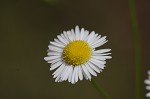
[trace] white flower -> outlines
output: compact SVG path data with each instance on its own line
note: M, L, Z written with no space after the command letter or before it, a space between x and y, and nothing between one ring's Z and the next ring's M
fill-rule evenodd
M106 62L105 60L111 58L111 56L106 56L112 53L107 53L112 49L104 49L96 50L97 47L99 47L107 42L109 40L106 40L106 36L103 36L99 35L93 31L91 33L83 28L80 30L78 26L76 26L74 31L72 28L71 31L62 31L64 32L56 37L53 42L50 42L47 57L43 58L49 63L51 63L50 68L50 70L52 70L56 69L56 71L52 74L55 79L55 82L60 82L65 81L67 80L73 84L74 84L79 80L83 80L84 77L87 80L91 80L91 75L96 76L97 76L97 73L100 73L105 66Z
M144 83L147 84L146 88L149 92L146 94L147 95L145 96L150 98L150 69L148 72L148 79L145 80Z

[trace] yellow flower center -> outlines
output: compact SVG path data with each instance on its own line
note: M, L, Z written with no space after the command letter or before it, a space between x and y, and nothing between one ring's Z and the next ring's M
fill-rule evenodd
M79 65L86 62L87 61L88 61L91 56L91 49L87 42L86 42L82 40L76 40L71 42L64 48L63 53L63 57L66 63L67 63L74 66Z

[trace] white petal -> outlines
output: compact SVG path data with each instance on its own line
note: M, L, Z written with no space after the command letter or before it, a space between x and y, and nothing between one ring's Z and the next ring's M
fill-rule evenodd
M61 61L56 62L58 63L51 64L51 66L50 70L53 70L60 66L63 62Z
M95 40L94 36L95 38L95 31L92 31L88 37L87 42L90 44L94 42L91 42L94 38Z
M51 44L58 47L64 48L65 46L61 44L54 42L50 42L50 44Z
M74 39L72 35L72 32L71 31L67 31L67 34L70 41L73 41Z
M88 77L85 73L82 67L81 65L81 67L82 73L85 79L88 80Z
M146 97L150 97L150 92L146 94Z
M100 60L106 60L106 58L102 56L93 56L95 55L91 56L94 60L95 59L102 61Z
M112 53L101 53L103 54L99 53L92 53L92 55L97 56L101 56L110 55Z
M146 89L149 90L150 90L150 86L146 86Z
M108 41L106 41L106 36L103 37L96 41L90 46L93 48L95 48L104 44Z
M60 76L57 76L56 80L55 78L55 82L60 82L61 80Z
M98 54L99 53L103 53L111 51L111 49L102 49L98 50L92 52Z
M93 56L95 55L91 56L92 58L100 61L105 61L107 59L111 59L113 57L109 56Z
M75 33L73 29L71 29L72 39L75 40L76 38Z
M78 73L79 71L77 66L74 68L76 68L75 77L75 82L79 81L78 80Z
M49 60L48 63L55 63L63 59L61 58L55 58L57 59Z
M92 76L97 76L96 72L86 63L85 64L85 65L90 74L94 75Z
M106 64L106 61L94 59L95 58L90 58L90 60L99 64L103 64L102 65Z
M86 63L92 68L92 69L98 73L100 73L101 69L97 68L98 67L93 64L89 62Z
M62 53L56 52L51 52L53 51L49 52L48 51L47 55L52 56L61 56Z
M98 63L92 60L88 60L96 66L102 69L104 69L105 65L101 64Z
M67 44L65 44L59 40L55 38L54 41L57 43L65 46Z
M96 44L92 45L92 48L95 48L105 44L107 41L108 43L108 40L104 40Z
M81 66L83 70L87 76L89 80L91 79L91 75L90 74L86 68L85 65L83 65Z
M49 61L49 57L44 57L45 62L46 61Z
M62 82L63 80L63 78L67 72L68 68L69 67L65 65L64 69L63 70L60 75Z
M71 69L71 67L69 65L68 68L65 74L62 79L62 80L66 80L65 81L68 79Z
M80 40L84 39L83 38L84 34L84 28L81 29Z
M65 66L63 63L52 75L54 75L53 78L55 78L59 75L60 75L63 70Z
M148 75L150 75L150 70L148 70Z
M76 40L79 40L80 38L80 33L79 26L76 26L75 28L75 32Z
M48 61L59 58L62 56L51 56L43 58L47 61Z
M66 38L64 34L61 34L61 36L64 40L66 43L64 44L68 44L69 42L67 38Z
M78 66L78 70L79 72L78 73L80 81L81 80L83 80L82 69L81 71L81 66Z
M70 73L68 78L68 82L71 82L73 72L73 68L74 68L71 64L70 66L71 68Z
M150 80L145 80L144 83L150 85Z
M48 48L49 46L49 50L57 52L63 52L63 49L55 46L49 45Z
M89 31L85 30L82 40L86 41L89 34Z
M102 36L104 37L100 38L94 43L91 45L94 45L101 42L106 40L106 36Z
M62 36L58 35L57 37L62 43L67 44L67 42L65 40Z
M66 31L63 31L63 33L65 37L67 40L67 41L71 41L68 36L68 35Z
M73 84L75 84L75 78L76 68L74 68L71 80L72 85Z

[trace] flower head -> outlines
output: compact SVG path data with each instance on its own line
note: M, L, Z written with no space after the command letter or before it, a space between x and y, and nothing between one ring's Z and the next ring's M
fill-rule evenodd
M53 42L50 42L47 57L43 58L49 63L51 63L50 67L50 71L51 70L57 69L56 70L52 75L54 75L53 78L57 78L55 80L55 82L60 82L65 81L67 80L73 84L74 84L79 80L83 80L84 77L87 80L91 80L91 75L96 76L97 76L97 73L100 73L104 68L106 63L106 59L110 59L112 57L107 55L111 54L112 53L107 53L112 49L102 49L96 50L97 47L99 47L107 42L109 40L106 40L106 36L103 36L99 35L93 31L91 33L83 28L80 30L78 26L76 26L74 31L72 28L70 31L65 31L61 34L56 37Z
M150 69L148 72L148 79L145 80L144 83L147 84L146 89L150 91ZM149 91L146 95L146 97L149 97L150 99L150 93Z

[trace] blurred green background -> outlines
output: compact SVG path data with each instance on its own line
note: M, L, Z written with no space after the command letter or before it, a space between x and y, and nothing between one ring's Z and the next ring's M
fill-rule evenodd
M112 59L107 61L106 67L103 72L94 78L113 99L134 99L135 95L134 89L135 85L135 75L134 57L133 50L132 35L130 27L129 17L128 0L1 0L0 3L0 60L0 99L102 99L102 98L95 89L90 82L85 80L81 81L74 85L67 82L59 83L55 83L51 75L53 71L49 71L49 64L46 63L43 58L46 56L48 47L49 41L53 39L64 30L68 30L75 27L77 25L91 31L94 30L103 36L106 35L109 42L101 48L112 48ZM147 70L150 69L149 57L150 55L149 51L150 51L149 41L150 33L149 35L150 11L150 0L136 0L137 13L139 21L139 27L141 35L142 47L142 69L143 78L146 79L147 77Z

